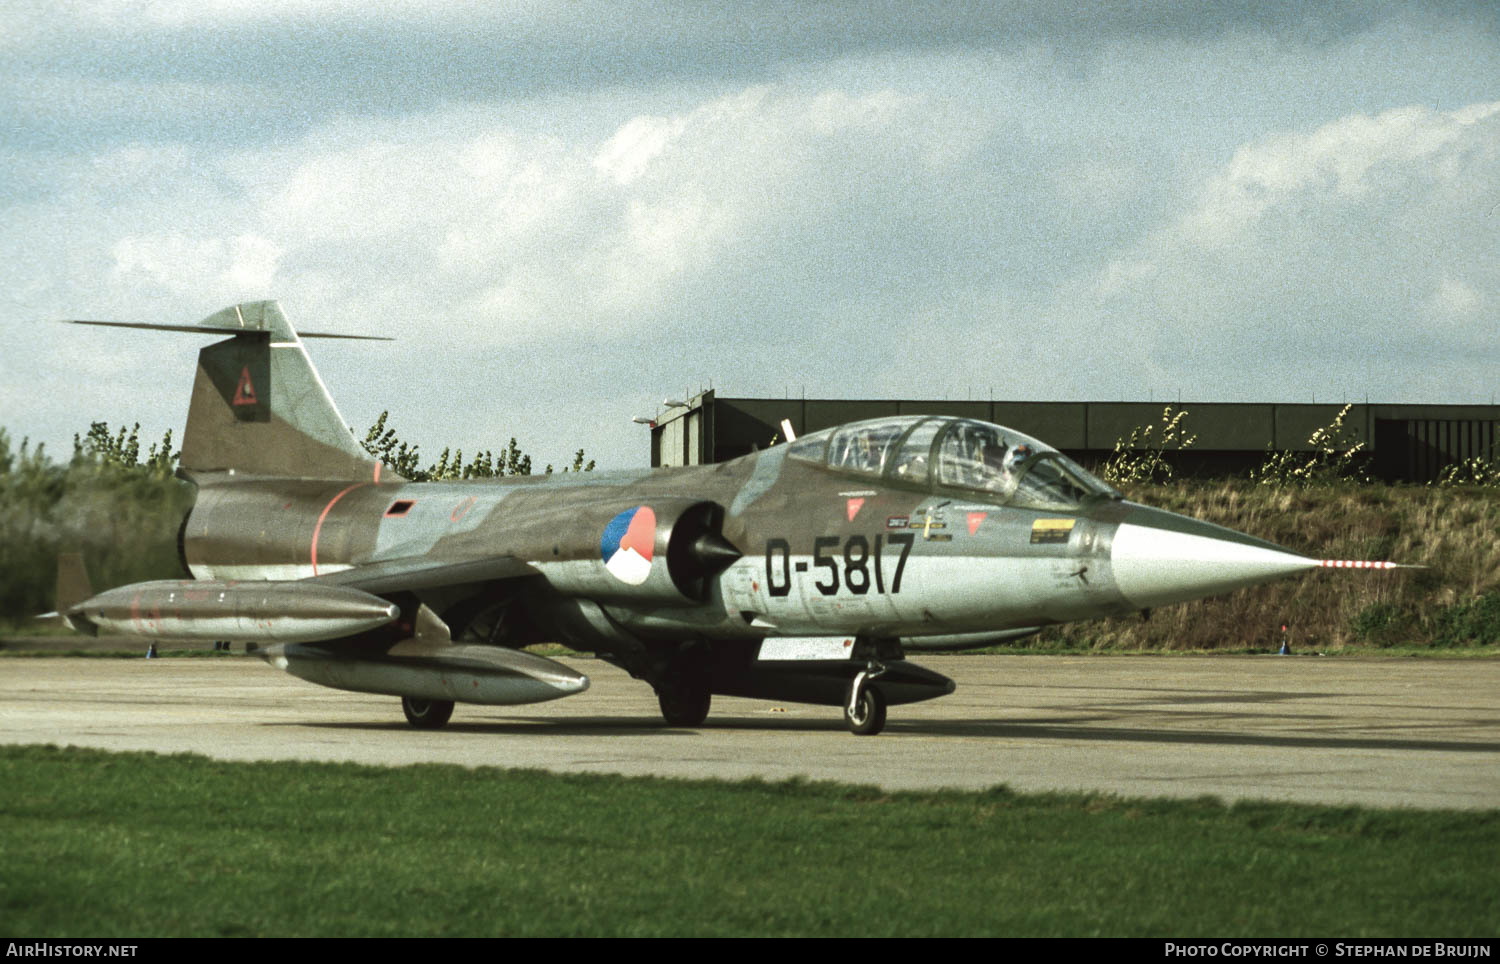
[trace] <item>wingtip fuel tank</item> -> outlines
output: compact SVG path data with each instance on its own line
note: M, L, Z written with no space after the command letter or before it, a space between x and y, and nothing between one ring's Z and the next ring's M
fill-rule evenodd
M398 605L357 589L299 582L166 580L128 585L109 590L69 607L65 614L74 624L92 627L94 632L188 642L242 641L264 643L326 640L362 633L389 624L401 614Z

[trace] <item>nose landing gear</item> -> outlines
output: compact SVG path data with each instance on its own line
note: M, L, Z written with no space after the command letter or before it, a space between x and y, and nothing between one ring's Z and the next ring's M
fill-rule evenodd
M872 659L865 668L852 679L844 706L844 718L851 732L856 735L876 735L883 729L887 719L887 707L885 698L878 688L869 684L887 671L887 666Z

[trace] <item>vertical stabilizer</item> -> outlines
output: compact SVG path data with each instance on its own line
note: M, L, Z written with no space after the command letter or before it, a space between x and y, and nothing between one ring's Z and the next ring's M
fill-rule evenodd
M360 445L347 426L310 361L303 344L274 300L230 306L199 322L197 329L233 332L232 337L201 350L180 458L181 469L191 478L220 474L298 478L379 480L380 466Z

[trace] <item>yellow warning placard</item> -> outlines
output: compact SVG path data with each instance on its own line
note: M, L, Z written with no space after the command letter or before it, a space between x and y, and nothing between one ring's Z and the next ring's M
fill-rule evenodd
M1030 543L1037 544L1066 543L1072 530L1076 523L1076 519L1068 518L1045 518L1035 520L1032 526Z

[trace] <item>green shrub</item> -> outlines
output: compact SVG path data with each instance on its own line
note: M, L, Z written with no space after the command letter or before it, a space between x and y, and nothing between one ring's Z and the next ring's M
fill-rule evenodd
M1187 449L1196 442L1197 436L1188 434L1183 424L1188 412L1182 409L1174 415L1172 406L1166 406L1159 424L1138 426L1132 430L1129 437L1116 439L1112 457L1101 466L1100 471L1104 479L1114 484L1164 483L1172 480L1174 469L1164 453Z
M1477 598L1464 601L1438 610L1434 615L1431 635L1432 645L1440 647L1466 647L1492 644L1500 640L1500 592L1489 592Z

